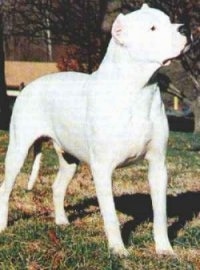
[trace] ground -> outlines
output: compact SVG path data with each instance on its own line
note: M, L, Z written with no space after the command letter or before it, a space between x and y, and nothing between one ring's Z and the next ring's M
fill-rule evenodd
M85 269L90 270L133 269L143 270L168 269L200 269L200 222L199 217L200 207L199 203L200 199L200 153L192 151L193 135L189 133L171 132L167 157L169 175L168 198L168 211L169 235L176 253L177 258L165 257L160 257L155 254L152 232L152 211L147 178L147 163L143 161L129 167L116 170L113 176L113 184L116 206L121 225L123 237L130 254L129 258L123 259L115 258L108 252L106 238L104 234L102 220L100 215L94 187L89 170L86 165L80 166L76 175L69 187L66 197L65 207L72 225L65 227L55 225L53 215L52 194L51 187L57 171L57 159L50 143L45 144L40 176L35 186L31 192L26 191L28 175L30 168L32 157L31 151L23 169L18 178L10 200L9 219L9 226L0 236L0 269L4 270L19 269L37 270L52 269ZM8 132L0 132L0 179L3 180L4 168L4 161L8 139Z

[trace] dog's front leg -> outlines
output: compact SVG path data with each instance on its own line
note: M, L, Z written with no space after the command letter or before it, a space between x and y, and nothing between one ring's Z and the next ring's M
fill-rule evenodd
M169 241L168 237L167 226L166 203L167 180L167 172L165 163L165 159L166 158L154 155L149 159L149 171L148 175L149 179L151 194L153 209L154 225L153 223L154 238L156 246L156 250L157 254L169 255L173 255L174 253Z
M91 166L91 168L95 184L97 196L100 208L101 213L103 217L105 230L109 245L110 250L115 254L120 256L124 256L128 255L128 253L124 246L121 235L120 231L119 222L116 214L115 207L112 190L112 170L110 170L106 164L102 165L99 164Z

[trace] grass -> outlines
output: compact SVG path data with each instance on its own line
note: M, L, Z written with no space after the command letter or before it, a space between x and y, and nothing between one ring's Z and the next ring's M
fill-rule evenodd
M66 196L65 207L71 222L71 226L63 227L56 226L54 222L51 186L55 177L58 165L56 156L50 143L45 143L44 152L40 176L34 188L31 192L26 191L27 181L31 166L32 152L30 151L29 156L18 178L10 199L9 218L9 226L0 236L0 270L24 269L31 270L62 269L85 269L89 270L134 269L142 270L147 269L174 269L187 270L200 269L200 223L199 219L200 183L199 179L200 171L200 156L198 152L192 151L194 136L189 133L178 133L172 132L170 136L167 158L169 176L168 199L168 211L169 235L174 248L177 254L177 258L165 257L160 257L155 254L152 233L152 218L151 203L147 179L147 163L143 161L129 167L116 170L113 175L114 185L115 202L122 230L123 237L130 254L127 259L120 259L112 256L107 249L107 242L104 233L102 219L100 215L95 193L95 190L90 173L86 165L80 166L76 175L69 186ZM0 131L0 176L3 180L4 168L4 161L8 140L8 134Z

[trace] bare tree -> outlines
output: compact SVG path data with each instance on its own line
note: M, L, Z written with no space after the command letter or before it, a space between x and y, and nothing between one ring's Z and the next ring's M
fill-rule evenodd
M56 44L78 45L82 50L82 54L85 58L88 68L88 72L92 71L94 67L94 60L96 61L102 57L101 50L101 43L103 42L101 28L102 22L108 1L104 0L85 1L63 0L54 1L52 0L34 1L20 0L9 0L4 2L3 8L6 24L5 35L7 38L14 37L18 39L22 37L29 41L30 39L33 44L39 43L44 45L41 46L46 46L49 58L51 59L52 46ZM99 56L95 58L95 54Z
M4 59L3 39L3 24L1 10L0 12L0 128L3 129L7 129L9 124L9 120L10 116L8 98L6 92L5 72Z

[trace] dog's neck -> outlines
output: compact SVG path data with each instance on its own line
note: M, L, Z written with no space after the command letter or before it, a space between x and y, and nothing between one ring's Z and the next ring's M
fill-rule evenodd
M120 81L127 82L128 85L132 84L133 89L140 89L147 85L152 75L160 68L160 64L157 62L153 62L135 61L130 55L126 47L121 46L115 43L115 41L111 39L110 43L107 50L106 54L99 68L98 72L100 72L104 79Z

